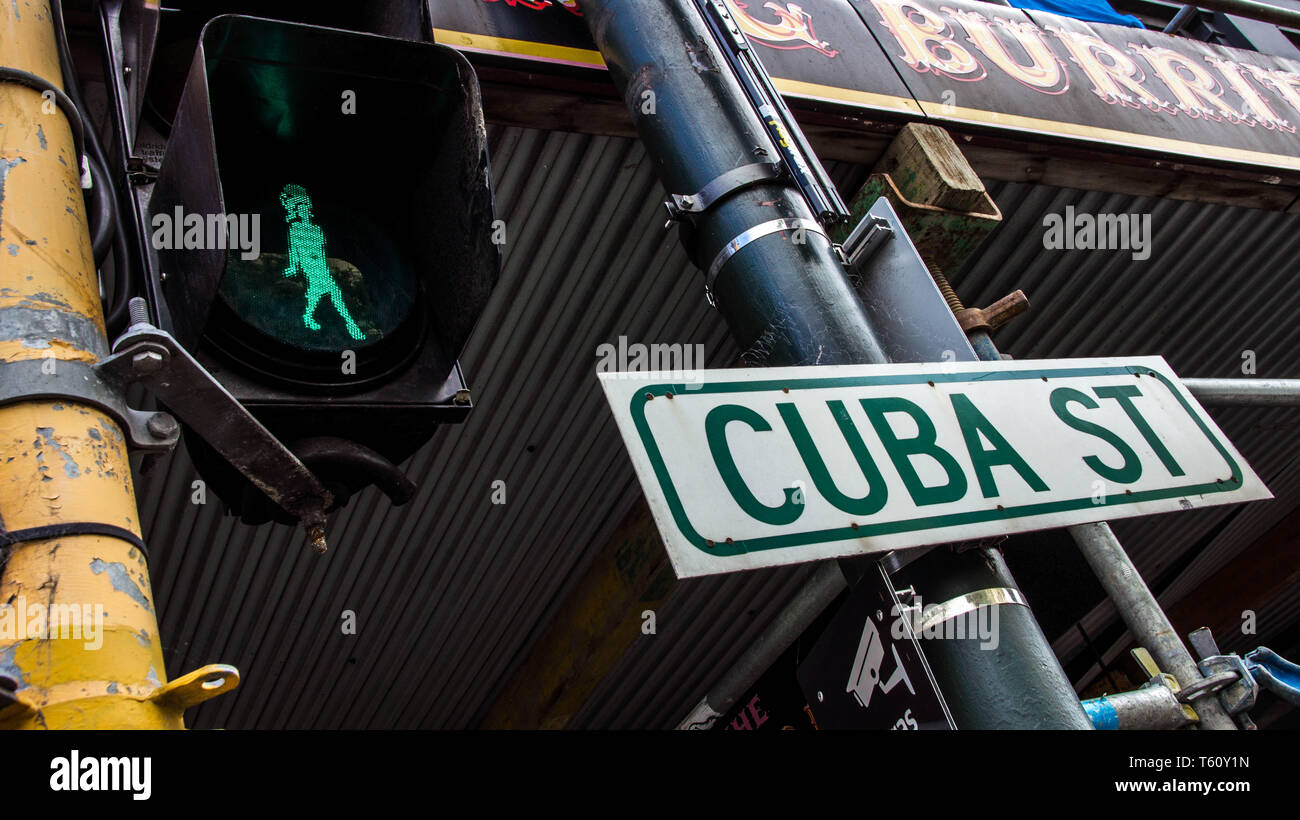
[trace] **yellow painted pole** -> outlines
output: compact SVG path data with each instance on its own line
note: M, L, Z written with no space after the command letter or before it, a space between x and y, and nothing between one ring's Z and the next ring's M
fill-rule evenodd
M129 541L111 536L83 534L19 542L0 549L0 728L183 728L182 710L239 684L237 670L216 664L167 683L146 557ZM41 359L43 373L56 382L61 362L96 362L108 349L72 134L64 113L35 89L0 80L0 379L6 362ZM70 401L40 399L0 406L0 528L7 532L64 524L92 523L141 533L124 435L112 418L94 407ZM21 69L62 87L52 16L46 2L0 3L0 66Z

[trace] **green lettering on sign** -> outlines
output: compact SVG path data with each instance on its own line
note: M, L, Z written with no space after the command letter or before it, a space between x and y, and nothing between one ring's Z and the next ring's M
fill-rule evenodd
M937 431L932 422L921 407L905 399L894 397L859 400L915 504L922 506L961 500L967 489L967 480L960 466L952 456L937 445ZM947 483L934 487L925 487L911 462L911 457L917 455L929 456L941 466L948 478ZM898 439L885 416L889 413L902 413L911 417L918 426L918 436L908 439Z
M786 403L776 405L819 493L839 509L850 514L866 516L878 512L886 503L887 487L881 473L870 454L859 432L850 418L844 403L838 400L831 400L826 403L868 483L867 495L855 499L840 491L830 474L795 405Z
M953 393L950 398L983 495L986 499L999 494L991 467L999 465L1011 466L1035 492L1045 492L1049 488L983 414L979 411L965 394ZM985 449L980 434L992 445L992 449Z
M732 422L741 422L759 432L772 431L771 425L756 411L740 405L720 405L709 412L705 421L705 431L711 453L720 475L733 497L744 512L759 521L773 525L785 525L793 522L803 513L804 505L795 500L796 488L784 488L785 502L775 507L764 505L755 497L746 484L737 467L726 438L726 426Z
M1097 437L1111 445L1121 456L1123 463L1118 467L1110 467L1093 454L1083 457L1085 464L1102 477L1117 483L1131 483L1137 481L1142 473L1141 460L1130 446L1114 432L1093 422L1082 419L1072 414L1068 405L1073 402L1083 405L1087 409L1099 409L1099 404L1088 395L1074 388L1057 388L1050 395L1049 400L1054 413L1066 424L1077 431Z
M1112 398L1118 401L1132 422L1172 476L1177 477L1185 475L1184 471L1170 453L1137 408L1133 405L1132 398L1143 395L1136 385L1122 385L1093 388L1099 398Z

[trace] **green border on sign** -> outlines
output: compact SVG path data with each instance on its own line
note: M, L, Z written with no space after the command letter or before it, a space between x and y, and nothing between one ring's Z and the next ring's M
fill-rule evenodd
M915 374L721 382L707 385L659 384L638 390L630 405L631 415L679 530L690 543L708 555L722 557L766 550L990 521L1019 518L1078 509L1136 503L1172 497L1234 491L1242 486L1242 470L1189 404L1179 389L1165 376L1144 366L1121 366L1043 369L941 374ZM851 526L738 541L729 544L719 540L709 547L708 540L699 534L688 518L645 417L645 405L653 397L671 393L682 397L715 393L736 393L785 388L792 390L941 382L945 383L1002 380L1144 374L1159 379L1177 399L1231 468L1231 476L1210 483L1127 494L1097 504L1091 497L909 519Z

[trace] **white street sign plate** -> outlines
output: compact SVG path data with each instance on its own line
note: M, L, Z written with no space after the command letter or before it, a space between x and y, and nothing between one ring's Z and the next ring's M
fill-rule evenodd
M969 539L1272 497L1266 487L1160 357L806 367L598 374L678 576L690 577Z

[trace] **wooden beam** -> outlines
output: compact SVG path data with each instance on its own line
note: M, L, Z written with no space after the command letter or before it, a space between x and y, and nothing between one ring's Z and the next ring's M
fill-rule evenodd
M910 201L946 209L965 212L986 210L986 187L946 130L936 126L922 123L907 123L872 168L872 172L890 175L900 192Z

